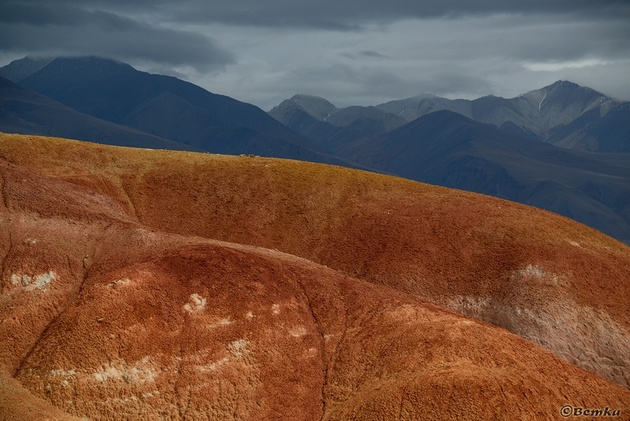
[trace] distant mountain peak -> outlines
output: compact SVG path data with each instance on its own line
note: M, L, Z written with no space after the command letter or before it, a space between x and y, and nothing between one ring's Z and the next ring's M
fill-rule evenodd
M421 99L426 99L439 98L437 95L429 93L421 93L423 94L419 94L412 97L414 99L423 100Z
M307 94L298 93L291 97L290 100L295 102L306 101L318 101L329 102L324 98L320 96Z
M576 83L569 81L563 80L559 80L554 83L537 90L531 91L529 92L538 92L540 91L549 93L554 92L565 94L571 92L580 92L590 94L596 94L600 96L604 97L605 95L591 88L582 86Z
M289 99L284 101L270 111L269 114L280 120L282 115L288 109L296 107L318 120L322 120L338 110L332 103L321 97L313 95L301 94L297 94Z
M113 59L94 56L84 56L82 57L60 57L51 61L50 65L55 65L65 69L79 70L86 73L95 72L98 74L109 73L117 73L123 71L136 71L131 65Z
M587 110L600 106L606 101L611 99L603 94L590 88L581 86L575 83L569 81L559 80L548 86L533 92L539 92L542 96L538 105L538 109L540 113L551 112L555 114L561 112L568 115L570 120L576 118ZM563 121L564 125L570 121ZM567 110L572 108L572 111Z
M336 106L324 98L319 96L312 95L306 94L297 94L291 97L290 101L294 102L300 105L300 106L307 107L311 108L315 106L323 107L332 109L336 109Z
M558 87L562 86L566 87L577 88L582 87L576 83L570 81L564 80L559 80L548 86L551 87Z
M50 63L55 58L45 57L37 57L27 56L21 59L15 60L0 69L0 77L3 77L15 83L17 83Z
M33 79L39 72L46 72L46 86L54 85L54 80L64 80L73 79L77 83L84 80L89 80L98 79L119 74L137 72L131 65L118 61L112 59L94 56L82 56L80 57L62 57L43 59L33 59L29 57L14 61L8 65L0 68L0 76L16 82L29 84L29 80ZM32 89L37 90L37 86L31 86L27 86Z

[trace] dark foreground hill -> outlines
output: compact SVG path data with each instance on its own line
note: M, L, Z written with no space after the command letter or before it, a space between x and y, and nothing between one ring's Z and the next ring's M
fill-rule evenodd
M560 418L560 407L615 408L627 415L630 391L593 373L628 387L630 248L598 232L551 213L497 199L359 171L293 161L119 148L48 138L1 135L0 144L3 202L1 213L2 296L0 410L14 419L64 418L63 413L95 419L179 418L200 419L419 419L521 419ZM447 311L447 306L472 318Z

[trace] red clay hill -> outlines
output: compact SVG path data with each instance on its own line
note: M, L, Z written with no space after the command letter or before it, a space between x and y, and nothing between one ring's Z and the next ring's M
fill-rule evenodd
M312 420L363 419L561 419L561 407L618 410L623 420L630 414L628 283L630 279L630 248L586 227L543 211L487 197L358 171L294 161L117 148L67 140L0 134L1 205L0 210L0 420L83 419L183 419Z

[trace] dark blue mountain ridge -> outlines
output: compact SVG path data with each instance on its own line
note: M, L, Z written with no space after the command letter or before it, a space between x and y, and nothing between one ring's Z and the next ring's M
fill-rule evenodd
M19 85L51 98L79 112L106 121L124 126L203 151L226 154L251 154L351 166L356 165L322 153L299 135L276 121L254 105L241 102L226 96L214 94L196 85L169 76L157 75L139 71L127 64L98 57L63 57L54 59L36 71L20 80Z
M592 109L582 115L550 137L549 142L562 147L579 150L595 152L622 153L630 153L630 102L626 102L615 107L602 116L598 109Z
M630 243L630 154L591 153L561 148L546 143L529 141L517 136L507 134L492 124L480 123L454 112L442 110L421 117L393 131L368 139L362 139L348 143L336 150L338 155L369 167L419 181L491 195L547 209L570 217Z
M421 96L392 101L376 106L386 111L404 116L409 121L437 110L448 110L457 112L479 122L490 123L509 132L547 143L553 135L579 117L594 110L590 115L597 118L605 116L612 109L625 101L609 97L595 90L567 81L559 80L550 85L508 99L490 95L473 100L453 100L430 96ZM558 141L556 136L553 141Z
M0 77L4 78L12 82L16 83L40 69L52 61L55 57L35 57L27 56L22 59L16 60L7 65L0 68Z
M627 137L612 141L602 134L608 131L604 127L585 136L586 125L606 126L610 121L604 118L610 111L624 102L607 96L595 90L567 81L559 80L545 87L524 93L514 98L505 98L489 95L472 100L443 98L433 95L421 95L380 104L374 107L355 107L337 108L323 98L309 95L296 95L273 108L269 114L295 131L311 139L319 145L330 145L333 152L335 144L354 140L374 134L384 133L424 115L441 110L453 111L479 122L492 124L509 134L535 141L552 143L562 147L600 152L625 151L629 142ZM342 132L333 128L347 127L360 122L369 129L364 131L348 130ZM307 114L311 119L310 123L301 119L297 121L294 117L297 111ZM333 143L329 133L335 133ZM375 110L381 111L381 115L377 116ZM328 123L323 128L322 123ZM346 111L354 108L353 112Z
M159 149L169 149L201 152L201 150L191 146L171 141L121 125L99 119L79 112L52 99L20 86L0 76L0 131L4 132L68 138L112 145Z
M311 140L313 144L329 153L333 153L337 145L365 137L373 136L387 132L404 125L408 122L402 117L382 110L372 106L351 106L343 108L338 108L323 98L311 95L298 94L284 101L268 112L271 116L293 130Z

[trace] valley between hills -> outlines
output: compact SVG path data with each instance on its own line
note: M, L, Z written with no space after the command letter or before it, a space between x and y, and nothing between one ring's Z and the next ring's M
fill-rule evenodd
M562 407L614 410L624 419L630 414L630 247L598 231L552 212L498 198L340 166L287 159L120 147L44 136L1 133L0 138L1 208L0 229L0 418L8 420L148 419L203 420L546 419L560 419Z

